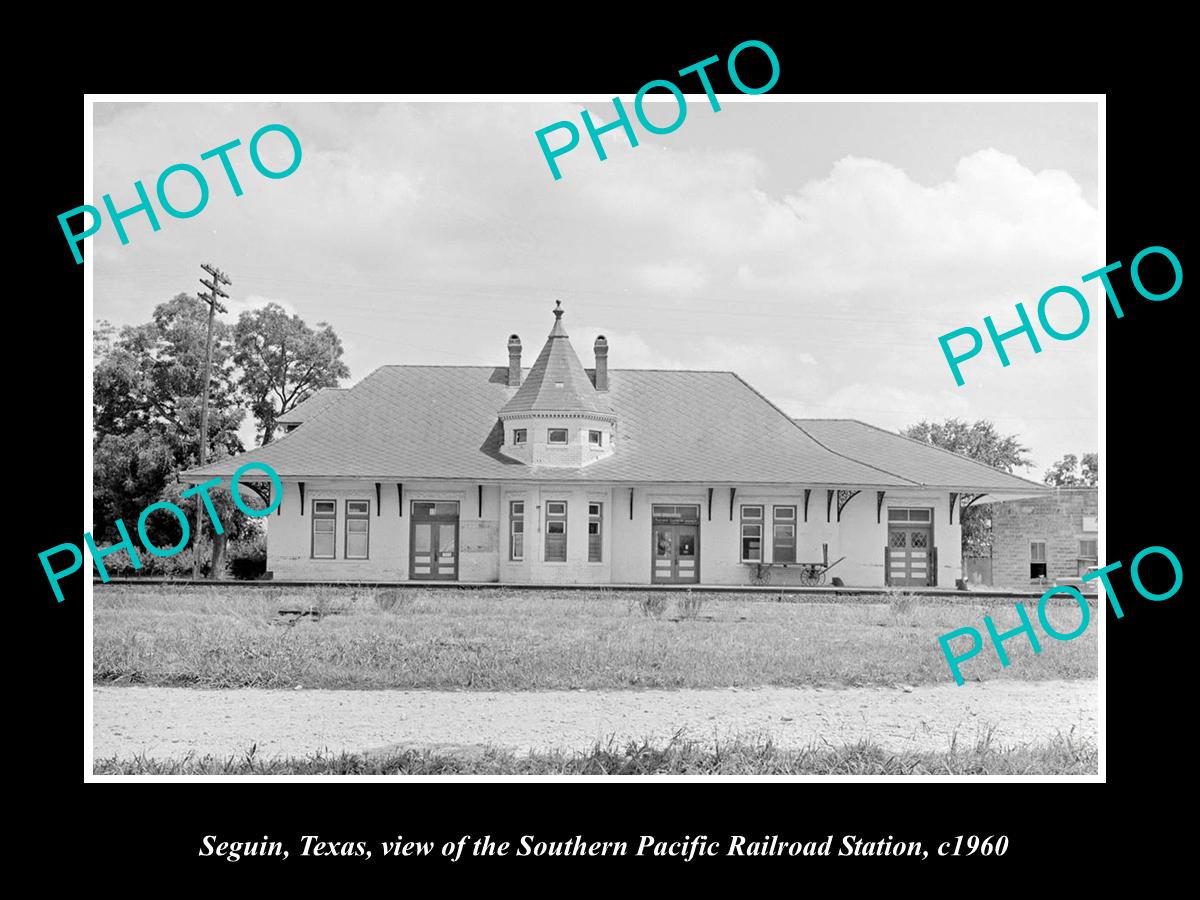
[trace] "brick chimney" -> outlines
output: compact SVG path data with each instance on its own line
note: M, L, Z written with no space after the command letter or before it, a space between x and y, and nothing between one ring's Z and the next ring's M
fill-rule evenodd
M522 346L518 335L512 333L508 340L509 365L508 368L508 385L511 387L520 387L522 375L521 364L521 356Z
M594 343L595 363L595 390L600 391L608 391L609 387L607 362L608 350L608 344L604 335L599 335Z

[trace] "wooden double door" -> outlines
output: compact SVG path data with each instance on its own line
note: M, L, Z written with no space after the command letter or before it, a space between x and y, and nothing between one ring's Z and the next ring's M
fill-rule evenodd
M652 507L652 583L675 583L690 584L699 582L700 542L699 506L663 506Z
M899 586L927 586L932 583L930 577L932 569L932 528L928 525L904 525L890 524L889 528L888 541L889 567L889 584Z
M409 576L411 580L458 580L459 540L459 505L457 501L413 501L411 505Z

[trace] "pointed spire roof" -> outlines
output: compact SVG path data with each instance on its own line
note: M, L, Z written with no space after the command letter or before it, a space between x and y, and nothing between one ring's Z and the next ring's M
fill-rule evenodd
M570 343L562 318L564 311L561 307L561 301L556 301L554 325L542 350L519 389L499 413L505 415L527 412L562 412L566 413L587 412L611 415L611 408L598 393Z

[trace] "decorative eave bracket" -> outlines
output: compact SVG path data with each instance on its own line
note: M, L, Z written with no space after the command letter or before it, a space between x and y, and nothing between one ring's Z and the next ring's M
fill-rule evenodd
M852 491L848 490L838 490L838 495L837 518L840 523L842 512L845 507L853 497L857 496L861 491L857 490Z

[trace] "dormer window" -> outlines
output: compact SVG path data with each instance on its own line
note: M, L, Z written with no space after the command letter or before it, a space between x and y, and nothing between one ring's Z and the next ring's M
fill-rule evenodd
M548 444L559 444L564 445L568 443L568 429L548 429Z
M588 441L590 446L598 447L602 447L602 432L599 430L589 430L588 435Z
M523 428L518 428L513 430L513 444L518 445L525 444L527 440L527 429Z

